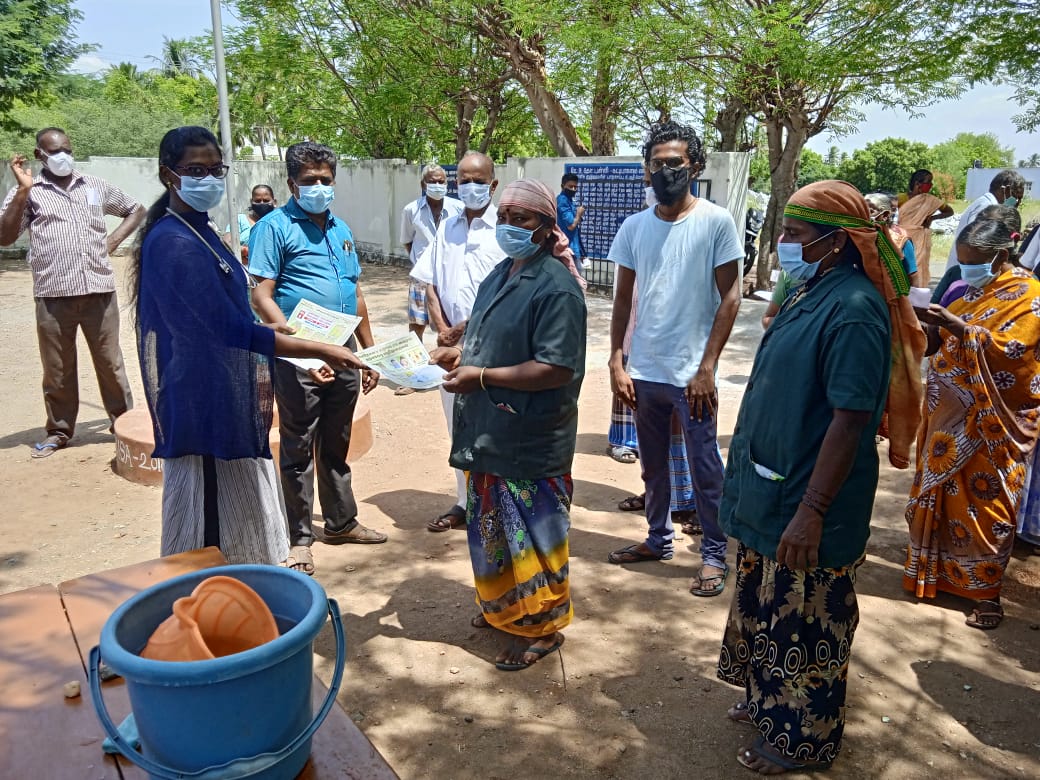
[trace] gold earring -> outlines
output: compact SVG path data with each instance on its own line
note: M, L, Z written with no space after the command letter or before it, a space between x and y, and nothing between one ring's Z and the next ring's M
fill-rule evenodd
M839 254L841 250L839 249L841 248L835 248L833 251L834 254Z

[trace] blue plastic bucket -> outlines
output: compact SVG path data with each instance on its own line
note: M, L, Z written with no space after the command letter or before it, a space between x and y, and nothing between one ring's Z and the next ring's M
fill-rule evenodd
M312 737L334 704L343 673L345 642L338 606L312 578L295 571L274 566L236 565L203 570L168 580L135 595L115 610L103 627L99 645L91 649L88 674L93 703L104 730L125 757L159 780L182 778L277 780L295 778L308 759ZM171 614L173 601L189 594L201 581L216 574L237 578L255 590L271 609L281 634L276 640L244 652L211 660L184 662L153 661L139 656L155 628ZM143 751L138 753L120 736L103 703L99 671L101 659L125 680ZM312 717L312 643L329 615L337 642L336 662L329 693L316 716Z

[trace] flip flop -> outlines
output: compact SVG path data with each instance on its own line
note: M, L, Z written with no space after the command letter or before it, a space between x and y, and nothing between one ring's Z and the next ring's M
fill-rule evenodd
M720 574L715 574L705 577L703 574L703 568L698 576L698 580L696 584L692 586L689 591L692 595L704 597L712 597L720 595L724 591L725 585L725 581L728 575L729 569L727 565ZM709 583L717 580L716 584L710 587L705 587L705 583Z
M674 524L678 524L682 533L688 536L700 535L704 532L697 518L696 510L689 510L687 511L676 511L671 513Z
M613 551L608 556L608 562L615 564L642 563L640 562L671 560L672 556L671 552L658 555L644 553L639 550L640 544L633 544L619 550Z
M67 440L60 436L56 435L50 435L40 442L35 444L31 453L31 457L35 459L39 459L48 457L58 450L63 449L67 446Z
M456 505L443 514L432 520L427 523L427 529L431 532L444 532L453 529L466 527L466 519L465 510Z
M645 494L636 495L630 496L618 503L618 509L622 511L641 511L645 509Z
M967 626L983 630L992 630L998 627L1002 621L1004 614L1002 607L999 603L989 600L984 600L977 602L970 617L965 620Z
M737 702L727 710L727 717L731 720L740 723L752 723L750 715L748 711L748 705L744 702Z
M779 774L783 772L797 771L808 772L828 769L832 762L816 762L804 763L798 762L778 754L771 750L767 752L764 747L765 739L759 734L755 739L750 747L741 749L737 756L737 760L742 766L756 772L760 771L751 764L752 759L757 758L780 768L782 772L776 772L772 774Z
M518 663L496 662L495 665L497 669L504 671L518 671L526 669L549 654L559 650L565 640L562 634L557 641L552 646L544 649L529 647L524 652L533 654L537 656L536 660L529 663Z
M632 464L638 461L638 457L636 452L629 448L625 447L610 447L610 456L616 461L623 464Z

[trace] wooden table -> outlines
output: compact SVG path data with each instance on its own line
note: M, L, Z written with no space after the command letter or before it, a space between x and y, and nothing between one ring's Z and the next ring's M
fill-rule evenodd
M86 660L91 648L98 643L102 626L117 606L142 589L172 577L227 563L217 548L207 548L62 582L57 588L48 585L0 596L0 745L4 777L38 780L94 780L144 779L147 775L126 759L103 755L101 748L104 735L90 702L86 676ZM311 758L297 780L352 778L359 780L393 780L398 777L338 704L332 710L313 738ZM104 684L105 698L114 722L120 722L130 711L125 684L120 678ZM80 682L84 696L66 701L61 687L72 679ZM314 709L318 708L328 689L316 676L313 685Z

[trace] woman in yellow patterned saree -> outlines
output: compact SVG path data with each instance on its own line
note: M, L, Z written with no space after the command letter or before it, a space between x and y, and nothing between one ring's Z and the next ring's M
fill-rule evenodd
M1025 482L1027 456L1035 444L1040 401L1040 283L1030 273L1010 265L1007 259L1014 243L1006 223L979 218L957 237L957 255L968 291L946 309L936 303L918 315L929 327L930 360L924 411L925 421L918 438L917 469L906 512L911 534L903 586L921 598L932 598L941 590L976 601L967 625L982 629L994 629L1004 616L999 600L1003 575L1013 543L1017 510Z

